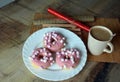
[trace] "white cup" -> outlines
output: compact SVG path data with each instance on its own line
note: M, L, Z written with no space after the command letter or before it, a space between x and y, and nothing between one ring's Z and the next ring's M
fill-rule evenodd
M110 53L112 52L114 48L112 43L110 41L112 40L113 36L116 36L112 33L113 32L106 27L102 26L94 26L92 27L91 27L88 37L88 48L91 54L94 55L99 55L103 53L103 52ZM109 48L110 49L107 48L108 46Z

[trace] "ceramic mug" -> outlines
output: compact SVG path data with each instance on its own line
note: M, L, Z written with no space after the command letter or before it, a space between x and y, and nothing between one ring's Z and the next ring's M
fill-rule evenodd
M103 53L103 52L110 53L112 52L114 48L112 43L110 42L112 39L114 35L111 30L106 27L102 26L94 26L92 27L91 27L88 37L88 48L91 54L94 55L99 55ZM109 48L110 49L107 48L108 46Z

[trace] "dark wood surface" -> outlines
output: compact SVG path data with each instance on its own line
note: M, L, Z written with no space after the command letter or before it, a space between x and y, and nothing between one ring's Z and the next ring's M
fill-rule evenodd
M120 5L120 0L113 0L115 1L111 0L62 0L58 2L56 3L58 4L53 4L49 6L53 8L54 8L59 11L64 13L65 14L72 16L75 15L90 15L100 17L120 17L120 12L119 8L120 10L120 6L119 3Z

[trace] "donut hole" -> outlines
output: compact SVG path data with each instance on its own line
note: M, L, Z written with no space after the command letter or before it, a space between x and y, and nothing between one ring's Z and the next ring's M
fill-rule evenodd
M55 41L52 37L51 39L51 43L53 43Z
M66 55L65 57L64 55L64 59L70 60L70 57Z
M43 55L37 55L37 58L38 60L43 59Z
M53 38L51 38L51 43L54 43L55 41L55 39Z

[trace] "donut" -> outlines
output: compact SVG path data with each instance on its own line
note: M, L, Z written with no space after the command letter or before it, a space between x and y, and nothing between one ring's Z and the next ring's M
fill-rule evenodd
M32 64L35 68L38 67L42 69L45 69L52 65L54 62L52 55L52 54L48 49L44 48L39 48L35 49L30 57L29 57L32 62Z
M44 41L42 42L44 42L44 46L50 50L50 51L54 52L58 51L66 45L65 42L65 37L63 37L60 33L56 32L47 32L49 33L45 33L44 37Z
M64 69L69 69L74 68L79 64L80 58L80 53L77 49L73 48L69 49L61 49L61 51L56 52L56 63L61 67Z

